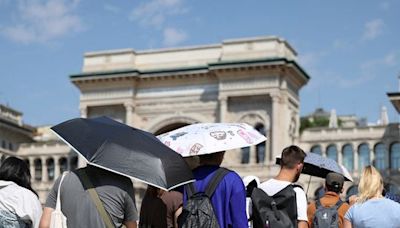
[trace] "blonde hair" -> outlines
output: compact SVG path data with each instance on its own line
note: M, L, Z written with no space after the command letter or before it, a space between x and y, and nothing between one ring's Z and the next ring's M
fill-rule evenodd
M362 203L372 198L381 196L383 189L383 181L381 176L379 172L372 166L366 166L363 170L358 186L359 196L357 200L358 203Z

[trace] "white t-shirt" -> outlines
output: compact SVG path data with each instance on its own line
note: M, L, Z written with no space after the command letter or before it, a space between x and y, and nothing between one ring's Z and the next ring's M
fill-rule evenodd
M302 221L308 221L307 214L307 201L305 193L302 188L296 187L295 186L294 190L296 194L297 214L298 217L297 220ZM259 188L263 190L265 192L270 196L274 195L289 185L292 184L291 182L273 179L271 179L267 181L260 184Z
M39 200L37 196L31 191L18 185L13 182L0 180L0 211L5 210L11 212L15 214L24 221L28 222L32 222L33 227L37 228L39 225L40 219L42 212L42 208Z

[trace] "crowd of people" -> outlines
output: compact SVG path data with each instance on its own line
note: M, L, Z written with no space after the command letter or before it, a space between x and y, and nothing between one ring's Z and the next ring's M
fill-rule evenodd
M349 202L342 201L340 195L343 191L345 179L342 174L331 172L325 177L325 194L314 202L308 202L303 187L296 185L303 168L306 154L299 146L292 145L282 150L279 173L273 178L261 183L256 177L245 181L247 186L235 171L221 167L225 152L218 152L199 156L199 165L193 168L194 182L177 188L171 191L166 191L149 185L142 202L140 213L136 208L132 183L130 179L90 165L67 173L56 180L47 198L43 211L36 192L31 188L29 168L25 162L15 157L9 157L0 165L0 227L51 227L52 213L56 208L58 195L61 202L61 210L67 219L67 225L74 228L87 227L131 227L152 228L205 227L235 228L256 227L314 227L400 227L400 204L383 196L383 180L379 172L372 166L365 167L358 184L359 194L351 198Z

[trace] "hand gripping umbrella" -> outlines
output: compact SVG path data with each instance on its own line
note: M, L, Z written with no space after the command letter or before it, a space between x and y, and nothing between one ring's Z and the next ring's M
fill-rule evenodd
M207 154L255 145L267 140L265 137L252 127L244 123L199 123L186 126L161 135L157 136L163 143L184 157L187 157L197 155Z
M131 127L113 120L107 117L99 117L90 119L78 118L66 121L51 128L54 132L76 152L82 155L86 160L88 164L131 178L135 179L165 190L169 190L178 186L194 181L194 179L191 171L181 156L162 143L152 134L142 130Z

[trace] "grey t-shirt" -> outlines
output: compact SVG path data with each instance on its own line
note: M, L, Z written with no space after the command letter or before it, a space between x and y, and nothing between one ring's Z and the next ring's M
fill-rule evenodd
M91 181L97 192L104 206L105 210L109 213L112 220L116 227L120 227L124 221L138 221L138 215L134 198L134 191L132 183L130 179L98 168L91 167L85 168ZM69 173L65 176L61 186L61 210L67 218L67 226L76 228L99 227L106 227L92 199L87 191L85 190L75 171ZM55 182L46 201L45 207L55 208L56 204L58 188L61 176Z

